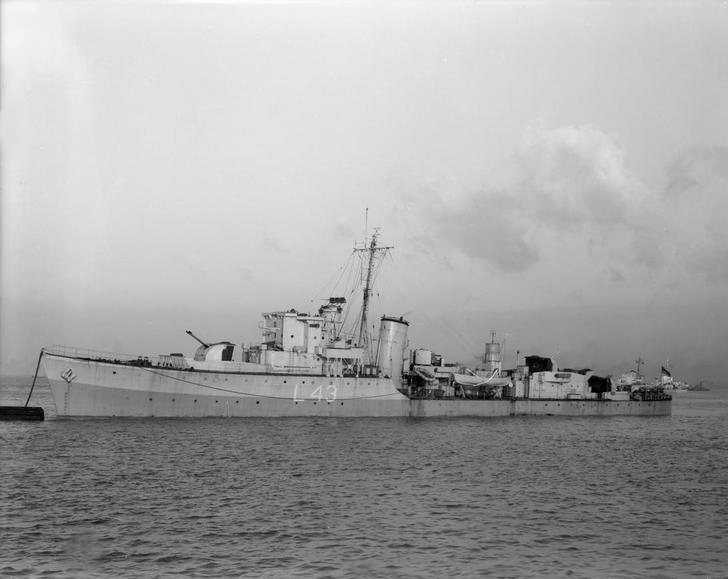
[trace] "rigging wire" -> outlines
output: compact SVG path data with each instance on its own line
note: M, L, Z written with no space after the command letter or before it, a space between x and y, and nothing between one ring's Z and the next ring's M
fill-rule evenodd
M352 254L350 254L344 264L339 267L339 273L338 278L334 284L329 292L327 297L331 297L341 281L342 278L349 268L352 261ZM315 294L309 301L310 304L321 299L320 297L326 288L330 286L332 281L336 275L335 273L328 282L326 282Z
M340 334L351 335L354 333L353 328L355 328L357 324L355 320L355 322L352 329L348 331L344 331L350 312L354 309L350 306L345 309L344 317L341 323L341 329ZM357 290L353 287L349 295L350 297ZM361 314L360 311L357 315L357 320L360 318Z
M346 264L345 263L346 268L341 274L335 285L333 287L331 293L333 294L338 287L345 274L348 273L349 277L351 276L351 272L353 269L353 254L350 254L347 259ZM344 287L348 287L348 282Z
M344 264L339 268L338 277L332 287L331 280L319 290L318 295L320 296L322 291L329 287L328 297L332 297L337 293L343 293L346 300L346 306L344 309L344 316L340 323L338 336L345 335L350 333L345 330L347 322L356 300L352 298L361 282L356 278L359 274L357 270L357 262L361 265L361 259L356 259L353 251L348 257ZM314 302L317 298L315 297L310 300L310 303ZM341 292L337 289L342 287ZM346 281L342 285L342 280ZM353 335L353 328L351 332Z
M426 310L417 310L418 315L422 316L428 324L445 336L451 336L452 341L459 343L459 347L463 349L469 357L474 352L478 352L482 350L480 343L476 346L452 325L443 320L439 320L430 315ZM408 296L394 282L388 287L394 293L406 300ZM394 266L396 267L396 262L392 254L388 252Z

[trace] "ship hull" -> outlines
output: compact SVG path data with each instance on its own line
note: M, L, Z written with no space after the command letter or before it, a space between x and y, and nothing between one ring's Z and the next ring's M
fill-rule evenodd
M671 416L671 400L656 400L652 401L630 400L619 401L607 400L537 400L533 399L473 400L456 399L454 400L410 400L410 417L458 417L462 416L477 417L534 416Z
M398 391L390 379L370 377L331 377L316 375L270 374L211 371L179 370L155 367L135 366L45 354L43 364L59 416L109 417L114 416L145 417L212 417L253 416L268 417L291 416L402 416L407 414L409 399Z
M309 417L489 417L529 415L592 416L632 415L637 416L662 416L671 414L671 401L539 400L411 400L398 391L391 379L376 377L334 377L305 375L244 373L181 370L153 367L140 367L94 360L45 354L42 361L59 417Z

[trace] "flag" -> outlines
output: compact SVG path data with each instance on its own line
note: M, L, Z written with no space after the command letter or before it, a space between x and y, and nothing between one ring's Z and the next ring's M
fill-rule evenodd
M663 366L661 368L661 374L662 376L671 377L671 373Z

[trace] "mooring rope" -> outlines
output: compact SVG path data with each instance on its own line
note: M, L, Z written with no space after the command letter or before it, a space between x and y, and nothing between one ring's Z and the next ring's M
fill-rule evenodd
M42 357L45 349L41 348L33 380L29 394L24 406L27 407L33 392L37 377Z

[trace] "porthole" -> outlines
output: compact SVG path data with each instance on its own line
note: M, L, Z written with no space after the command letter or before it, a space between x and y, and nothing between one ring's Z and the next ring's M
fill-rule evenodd
M256 401L256 404L260 404L260 401Z

